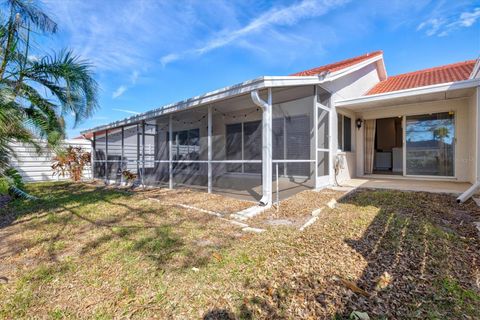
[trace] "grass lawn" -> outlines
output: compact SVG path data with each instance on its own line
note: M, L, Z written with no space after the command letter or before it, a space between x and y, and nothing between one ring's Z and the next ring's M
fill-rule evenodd
M472 222L480 220L480 213L472 201L457 206L454 196L423 193L361 190L343 199L335 209L325 209L316 223L302 232L291 226L272 227L260 234L244 233L236 226L210 215L176 206L173 197L195 200L199 204L199 198L179 190L158 197L159 201L148 199L148 193L119 190L92 185L61 182L28 185L29 191L43 199L34 203L17 200L0 210L0 318L73 318L250 319L264 318L273 319L307 318L347 319L353 311L367 312L371 319L403 319L478 319L480 307L480 240Z

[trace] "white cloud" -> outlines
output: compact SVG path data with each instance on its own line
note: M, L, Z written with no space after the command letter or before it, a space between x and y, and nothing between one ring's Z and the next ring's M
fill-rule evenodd
M121 85L113 92L112 97L114 99L119 97L125 93L128 89L134 86L137 82L140 75L140 73L136 70L135 70L131 73L130 78L130 85L123 84Z
M162 66L163 67L164 67L168 64L179 59L181 57L177 54L175 54L171 53L173 54L168 54L162 57L161 56L160 62Z
M123 85L119 86L112 94L112 98L115 99L119 97L124 94L127 89L127 86Z
M134 70L131 75L130 77L130 81L132 85L135 85L136 84L140 74L137 70Z
M470 12L464 12L460 15L459 24L464 27L469 27L473 25L480 17L480 8L475 8L474 11Z
M270 28L276 27L293 25L302 20L321 16L333 9L348 2L347 0L304 0L296 4L280 8L273 8L258 16L249 23L242 27L232 30L225 29L220 31L204 44L194 49L190 49L180 53L171 53L162 57L160 61L162 66L186 56L193 55L201 55L218 48L226 46L234 42L245 38L250 35L255 34ZM247 47L246 43L243 41L242 46Z
M36 55L28 55L28 59L32 61L38 62L40 60L38 56Z
M417 27L417 31L424 30L425 30L426 35L431 36L437 34L440 29L444 24L445 22L442 20L437 18L433 18L423 22Z
M101 72L109 71L122 72L126 68L144 71L153 65L160 52L180 41L179 39L185 39L187 34L191 32L196 21L189 9L190 5L173 2L164 2L148 0L96 1L72 0L44 0L46 9L59 24L59 33L66 36L65 44L70 48L74 49L76 53L94 63L95 67ZM165 13L160 20L159 13Z
M137 115L141 113L139 112L138 112L131 110L126 109L112 108L112 110L126 113L131 114Z
M448 35L454 31L460 28L467 28L473 26L477 21L480 17L480 8L475 8L471 11L466 11L459 13L455 13L452 15L450 11L444 11L440 10L440 14L435 17L430 18L424 21L417 26L417 31L423 30L427 36L436 36L443 37Z

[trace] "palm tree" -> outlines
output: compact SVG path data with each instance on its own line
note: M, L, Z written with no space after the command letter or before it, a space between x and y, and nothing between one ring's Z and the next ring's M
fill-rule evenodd
M41 9L36 2L29 0L2 0L0 6L0 178L8 179L5 173L8 166L8 160L15 155L8 145L13 140L33 145L40 151L38 139L45 139L50 147L56 148L65 136L65 115L72 115L75 125L92 114L97 107L97 96L98 86L93 77L92 65L76 56L70 50L63 50L57 53L49 54L42 54L43 51L34 44L34 36L57 33L57 24L45 13Z

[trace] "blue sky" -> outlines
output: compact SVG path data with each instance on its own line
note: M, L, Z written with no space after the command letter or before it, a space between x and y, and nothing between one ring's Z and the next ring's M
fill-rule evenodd
M68 137L74 137L82 130L123 118L215 89L265 75L286 75L294 72L377 50L383 50L388 74L392 75L443 64L477 58L480 52L480 0L462 1L393 0L385 1L310 0L284 1L261 1L257 0L225 1L204 0L200 1L120 0L99 1L90 0L44 0L45 8L59 24L59 33L43 40L49 51L67 47L94 63L97 80L101 86L100 108L94 116L73 128L69 124Z

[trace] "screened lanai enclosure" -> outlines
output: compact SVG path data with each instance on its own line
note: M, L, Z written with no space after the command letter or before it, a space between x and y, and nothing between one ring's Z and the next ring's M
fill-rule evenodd
M128 171L136 175L138 184L143 185L173 188L184 187L203 189L207 192L213 192L244 199L259 200L266 195L265 203L271 203L278 197L284 198L302 190L314 188L328 183L330 158L329 145L330 129L329 94L318 86L280 87L245 93L188 108L162 108L109 126L93 132L93 153L94 177L109 183L125 183L123 172Z

